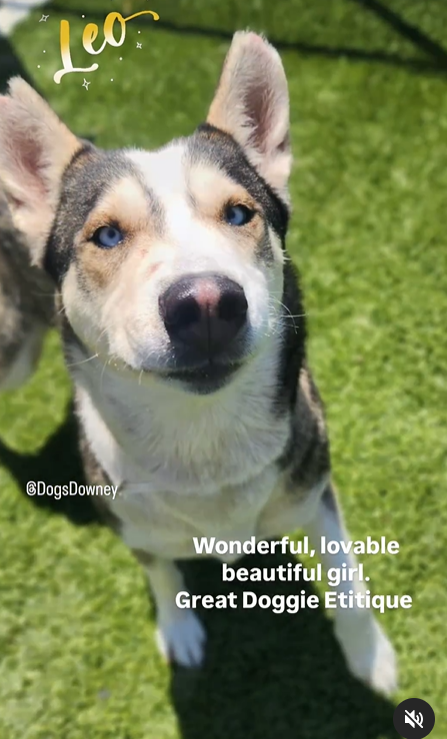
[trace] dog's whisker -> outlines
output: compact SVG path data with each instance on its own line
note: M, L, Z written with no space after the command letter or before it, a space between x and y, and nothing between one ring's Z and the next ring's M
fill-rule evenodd
M104 362L100 378L100 392L103 393L103 379L105 371L107 366L111 360L111 358L109 358Z
M95 354L89 357L78 362L72 363L65 365L69 368L84 364L93 360L94 359L99 357L98 353Z
M294 317L290 310L285 304L280 301L279 301L284 308L285 309L286 309L289 315L283 316L283 318L287 318L292 320L293 326L294 326L295 334L297 334L297 329Z
M294 317L304 317L309 315L307 311L301 314L295 314L297 315L292 314L290 310L287 305L286 305L278 298L274 295L270 296L275 302L286 310L290 316L294 315Z

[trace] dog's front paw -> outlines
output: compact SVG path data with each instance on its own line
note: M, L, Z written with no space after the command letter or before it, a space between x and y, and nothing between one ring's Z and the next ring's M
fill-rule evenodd
M162 654L167 660L186 667L197 667L202 664L204 657L204 649L206 637L205 631L199 619L193 612L189 611L176 612L168 617L159 619L156 637L158 646Z
M389 696L397 690L397 664L395 652L390 642L377 621L367 613L351 618L342 616L336 619L335 632L343 651L349 667L352 674L367 684L375 690Z

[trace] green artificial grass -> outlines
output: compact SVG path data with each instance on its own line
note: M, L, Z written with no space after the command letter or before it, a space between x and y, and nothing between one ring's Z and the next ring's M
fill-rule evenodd
M38 503L25 496L24 485L30 478L62 483L81 476L74 428L69 416L70 389L56 334L50 335L38 373L24 389L0 398L0 532L2 560L0 571L0 739L325 739L387 739L396 735L391 722L395 703L415 696L429 701L437 716L432 737L447 738L446 582L447 558L447 347L445 339L447 308L447 251L445 221L447 190L447 73L440 43L446 38L447 7L408 0L388 0L386 6L425 36L412 41L370 9L379 4L349 0L248 0L244 3L197 0L134 1L133 12L148 8L160 12L160 23L134 21L129 24L124 48L108 50L94 59L80 52L83 24L118 7L105 0L63 0L48 7L49 22L39 24L40 8L2 46L2 75L19 70L28 76L75 132L105 147L159 145L173 137L189 133L206 115L231 31L249 26L283 42L281 52L290 82L293 144L297 159L290 185L294 211L287 245L302 274L310 332L309 355L327 409L335 475L352 538L385 536L400 541L400 556L363 557L376 593L410 594L415 601L412 610L389 611L381 619L400 657L400 691L392 702L376 696L348 675L332 632L331 620L320 610L277 616L268 611L207 611L203 616L209 635L207 661L202 671L170 670L155 652L152 608L142 571L121 542L92 519L84 504ZM56 86L51 77L60 66L58 28L60 18L70 18L74 64L99 62L88 92L82 88L83 75L68 75ZM195 592L225 593L218 564L199 562L186 569ZM277 592L277 586L265 584L260 592Z

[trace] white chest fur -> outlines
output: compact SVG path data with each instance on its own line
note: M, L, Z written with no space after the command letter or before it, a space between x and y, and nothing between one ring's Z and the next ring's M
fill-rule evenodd
M123 536L130 547L144 549L163 556L176 557L193 556L193 536L215 536L221 539L246 539L255 533L260 512L271 496L277 482L278 474L275 464L263 464L261 472L253 474L253 460L241 459L237 465L238 456L227 438L223 440L211 461L202 460L202 466L192 460L190 469L178 455L167 449L163 452L161 440L157 449L153 440L147 447L147 464L142 463L141 439L133 439L134 453L130 455L116 440L86 392L79 391L80 408L85 431L96 457L114 484L121 487L115 500L111 503L114 512L124 524ZM225 466L225 459L233 456L232 468Z
M263 370L241 377L231 393L222 393L218 400L192 396L161 383L154 388L142 387L131 377L106 371L90 362L76 378L79 410L84 429L94 454L114 485L120 486L120 492L111 504L114 512L124 524L123 537L131 547L145 549L161 556L178 557L193 556L193 536L214 536L223 540L244 540L253 535L274 535L279 533L272 516L264 516L274 501L282 501L276 508L283 509L282 479L274 462L282 452L288 439L290 425L288 416L276 417L272 412L272 398L276 376L275 367L263 364ZM285 530L290 527L290 519L283 515Z

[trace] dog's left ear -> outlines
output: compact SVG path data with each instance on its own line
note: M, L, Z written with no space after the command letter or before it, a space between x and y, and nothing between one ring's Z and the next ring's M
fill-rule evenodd
M58 203L61 181L65 168L82 145L75 135L70 132L39 94L21 78L13 78L9 84L9 94L0 98L0 179L7 199L14 224L25 237L30 248L33 262L39 265Z
M225 61L220 81L207 118L208 123L230 134L243 148L249 160L269 184L287 201L287 184L290 173L292 161L289 133L289 99L286 75L278 52L262 37L250 32L239 32L234 35L232 44Z

